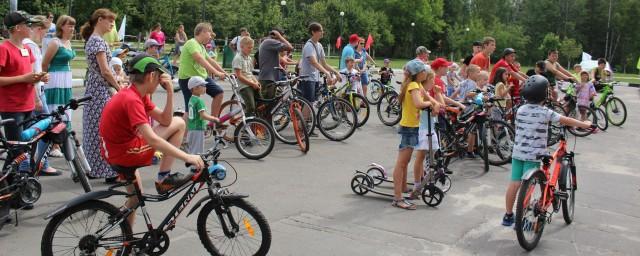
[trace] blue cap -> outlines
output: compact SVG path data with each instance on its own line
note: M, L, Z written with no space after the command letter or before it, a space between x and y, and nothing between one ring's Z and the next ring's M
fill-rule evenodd
M421 72L426 70L426 66L422 61L418 60L410 60L405 66L405 68L410 75L415 75Z

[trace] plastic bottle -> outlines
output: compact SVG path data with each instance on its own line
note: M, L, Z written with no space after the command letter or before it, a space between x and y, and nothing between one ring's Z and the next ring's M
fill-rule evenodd
M220 164L216 164L212 166L209 166L208 170L210 175L217 180L224 180L226 176L226 168L222 165Z
M49 126L51 124L51 120L49 119L44 119L39 121L33 125L29 128L25 130L21 133L21 140L24 141L28 141L30 140L36 135L42 131L46 130Z

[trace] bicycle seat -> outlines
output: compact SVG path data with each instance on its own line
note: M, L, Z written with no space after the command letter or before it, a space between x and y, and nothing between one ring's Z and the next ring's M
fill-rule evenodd
M253 71L252 69L252 73L254 76L258 76L260 72L260 70L258 69L254 69Z
M553 156L548 154L541 154L536 156L536 160L540 160L544 163L550 163L552 159L553 161Z
M139 168L143 167L144 166L134 167L128 167L117 165L111 165L111 167L119 176L119 178L128 181L132 181L136 179L135 175L135 171Z

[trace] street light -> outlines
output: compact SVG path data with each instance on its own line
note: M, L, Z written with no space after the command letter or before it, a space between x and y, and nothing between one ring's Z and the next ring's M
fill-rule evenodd
M414 49L416 48L415 43L415 24L413 21L411 24L412 30L412 34L411 38L412 44L412 48Z
M342 37L343 31L343 18L345 14L345 13L346 12L342 11L339 13L340 17L340 37Z
M286 19L285 21L286 17L285 10L287 2L284 0L282 0L280 3L281 7L282 7L283 23L285 23L286 26Z
M466 27L465 31L468 32L470 31L470 28L468 27Z

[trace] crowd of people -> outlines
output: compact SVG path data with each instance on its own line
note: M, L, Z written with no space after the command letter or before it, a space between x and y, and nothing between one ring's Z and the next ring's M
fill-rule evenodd
M170 73L158 61L167 41L160 24L154 25L141 53L129 60L125 66L126 49L111 50L117 45L112 38L117 14L107 9L97 9L79 31L85 43L87 70L85 95L93 98L84 108L82 119L83 143L87 160L91 167L90 178L103 178L108 182L116 182L120 171L149 165L157 149L165 154L159 165L156 183L157 193L163 193L189 179L192 174L172 172L171 167L176 158L201 168L205 165L197 154L204 151L204 130L209 122L217 122L225 90L213 78L225 79L228 75L207 49L215 36L211 23L198 23L193 30L193 37L189 38L183 25L179 26L174 37L176 58L174 62L179 61L178 81L186 109L184 118L174 117L174 95ZM599 82L607 77L604 60L599 60L599 66L590 73L575 66L576 74L571 74L558 63L558 50L549 50L547 60L538 62L532 71L524 73L516 60L517 52L511 48L504 49L498 62L492 66L490 57L496 49L496 40L489 36L472 44L473 53L458 64L443 58L430 59L430 51L422 45L416 49L416 58L404 64L402 84L398 91L403 111L398 130L400 137L399 151L394 171L394 206L404 209L416 209L411 200L418 197L417 185L422 178L423 163L429 148L426 134L435 132L428 130L426 124L429 119L438 123L440 109L450 105L465 108L464 103L492 90L501 100L497 103L507 106L524 99L526 103L517 111L511 180L506 195L506 212L502 223L509 226L513 221L512 207L523 171L536 166L535 155L546 150L546 129L542 126L550 121L575 126L588 127L591 123L561 116L541 105L547 98L547 92L556 100L556 81L565 80L577 83L578 105L588 104ZM12 118L17 122L5 125L4 134L8 140L19 140L23 127L16 125L36 113L46 112L65 104L72 98L72 76L70 63L77 56L70 44L77 24L73 17L62 15L53 25L54 15L31 16L23 12L12 12L5 16L4 21L11 37L0 45L0 114L3 119ZM298 87L305 99L313 103L324 74L330 86L354 77L353 83L359 93L366 95L369 82L368 63L376 64L365 48L365 40L356 34L349 36L349 44L343 48L338 70L328 64L324 48L320 42L324 35L323 25L314 22L308 25L308 39L303 46L300 61L293 61L289 54L294 50L283 30L276 28L268 32L258 45L245 27L230 45L235 54L232 63L232 72L239 80L239 95L244 101L247 115L255 115L257 97L269 99L276 97L275 81L284 79L281 69L296 64L300 81ZM395 74L386 58L379 72L382 84L390 84ZM161 109L150 100L159 86L166 90L166 102ZM407 188L407 170L414 150L417 154L414 163L414 188ZM474 138L469 137L467 157L475 159ZM57 175L61 173L45 163L44 174ZM213 99L209 111L202 98L204 93ZM58 147L49 156L63 156ZM65 120L69 128L72 113L68 112ZM131 206L136 203L132 196L125 205ZM436 138L431 146L436 150L439 146ZM252 73L257 66L260 70L257 76ZM179 148L186 141L186 152ZM431 108L431 116L424 108Z

